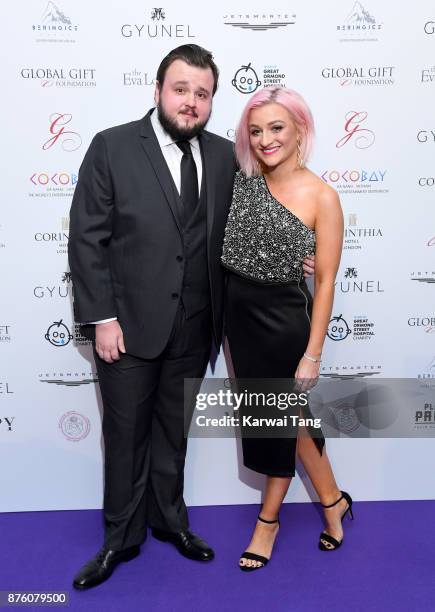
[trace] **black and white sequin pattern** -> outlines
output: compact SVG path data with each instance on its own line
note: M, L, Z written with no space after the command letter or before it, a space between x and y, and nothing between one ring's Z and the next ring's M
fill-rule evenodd
M309 228L296 216L282 205L271 195L263 176L247 177L239 170L235 178L232 202L225 232L222 260L224 266L243 276L262 282L280 283L300 280L303 275L302 262L305 257L315 252L315 231Z

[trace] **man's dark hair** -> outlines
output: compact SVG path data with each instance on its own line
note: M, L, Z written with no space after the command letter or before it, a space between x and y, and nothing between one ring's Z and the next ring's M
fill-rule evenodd
M214 78L213 95L215 94L218 85L219 71L215 63L214 63L212 53L196 44L186 44L173 49L162 61L158 69L156 78L162 88L167 68L176 60L181 60L191 66L202 68L211 68Z

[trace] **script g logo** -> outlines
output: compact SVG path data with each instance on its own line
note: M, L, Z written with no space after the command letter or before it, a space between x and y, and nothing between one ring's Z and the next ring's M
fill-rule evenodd
M373 131L369 129L360 126L366 121L368 114L367 112L357 111L350 111L345 116L346 121L344 126L345 134L336 144L336 148L341 148L351 140L353 139L354 146L359 149L366 149L373 145L375 141L375 135Z
M424 32L429 35L433 35L435 32L435 21L427 21L424 27Z
M53 113L49 118L50 126L49 131L52 136L43 144L42 149L47 150L54 146L59 141L63 150L69 152L75 151L82 145L82 140L80 136L77 132L65 129L65 126L69 124L72 119L72 115L70 114Z

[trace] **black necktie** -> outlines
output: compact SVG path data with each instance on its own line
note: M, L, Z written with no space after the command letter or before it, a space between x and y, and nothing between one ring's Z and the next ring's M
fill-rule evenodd
M183 153L180 169L181 171L181 187L180 194L184 209L184 215L186 222L193 215L198 203L198 181L196 165L192 153L191 147L189 141L177 141L177 145Z

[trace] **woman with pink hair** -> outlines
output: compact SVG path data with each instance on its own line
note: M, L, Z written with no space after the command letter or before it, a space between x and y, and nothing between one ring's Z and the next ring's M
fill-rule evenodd
M314 125L311 113L304 99L297 92L284 88L265 88L252 96L243 112L236 134L236 153L240 168L235 179L233 198L225 234L222 262L228 272L226 318L227 335L236 379L293 379L304 390L318 379L322 351L333 302L335 279L341 256L343 229L343 217L337 193L306 167L313 143ZM250 544L238 563L243 571L253 571L265 566L270 558L279 527L278 514L294 473L296 453L302 462L324 507L325 529L320 535L319 548L324 551L336 550L343 541L342 521L347 512L352 517L352 500L348 493L339 490L326 453L322 434L316 436L308 429L309 435L300 435L308 430L301 430L291 437L252 437L242 434L244 465L267 476L265 497ZM304 279L302 264L305 257L314 254L316 266L314 299L310 295Z

